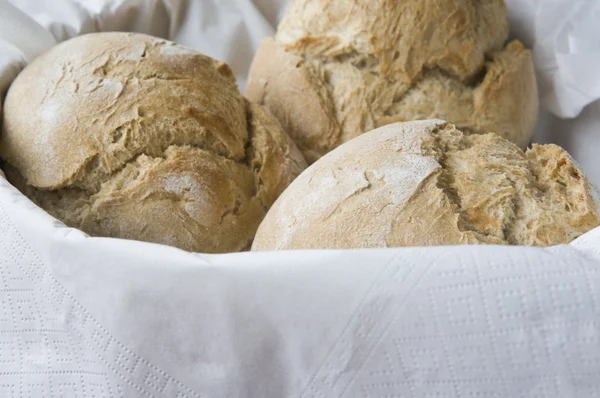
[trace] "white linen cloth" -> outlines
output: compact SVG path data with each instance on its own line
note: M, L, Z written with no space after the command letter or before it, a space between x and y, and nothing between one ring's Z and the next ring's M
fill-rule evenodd
M89 237L54 220L0 177L0 397L563 397L600 397L600 228L567 245L547 249L516 247L476 246L344 251L313 251L208 255L187 253L173 248L139 242ZM58 41L82 33L100 30L133 30L167 37L231 64L242 85L253 53L263 36L272 34L287 1L211 0L15 0L0 2L0 89L3 93L23 65ZM573 116L598 97L593 82L600 74L580 59L598 57L598 28L593 22L594 1L509 1L515 36L522 37L536 50L536 59L561 59L554 69L538 64L546 113L537 137L567 145L589 174L600 177L596 153L600 147L597 101L575 119L558 121L557 116ZM545 20L568 33L554 37L544 29ZM564 77L570 75L590 82L580 86ZM563 35L575 38L564 48ZM586 27L576 27L578 19L586 21Z

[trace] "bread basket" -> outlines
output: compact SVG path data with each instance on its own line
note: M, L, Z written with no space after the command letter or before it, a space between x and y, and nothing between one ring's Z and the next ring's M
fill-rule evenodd
M487 246L467 246L335 251L306 251L205 255L142 242L92 237L65 226L34 205L0 175L0 397L428 397L591 397L600 395L600 229L592 230L569 245L546 248ZM60 40L98 30L138 31L168 38L230 63L242 87L252 56L262 38L271 34L288 1L264 0L176 1L106 0L16 1L0 3L0 89L4 92L21 67ZM592 40L600 34L593 17L600 15L600 7L592 2L513 0L508 2L514 34L534 49L543 111L536 135L537 142L555 142L570 151L593 180L600 184L600 163L596 155L600 147L600 76L594 66L600 58L600 47Z

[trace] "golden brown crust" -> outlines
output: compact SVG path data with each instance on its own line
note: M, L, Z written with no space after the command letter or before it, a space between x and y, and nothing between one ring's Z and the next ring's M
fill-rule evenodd
M11 86L5 102L4 129L0 144L0 153L10 166L11 180L42 207L58 218L93 235L129 238L173 245L188 250L206 252L230 252L248 248L259 222L275 199L306 165L302 155L274 118L239 94L232 73L226 65L186 48L144 34L102 33L82 36L61 44L39 58L26 68Z
M512 143L494 134L465 135L447 122L433 120L391 124L352 140L321 158L298 177L275 203L259 227L252 250L382 247L466 244L507 244L545 246L567 243L600 224L599 206L594 201L591 185L564 150L554 145L535 146L525 153Z
M479 2L434 0L372 1L362 0L349 3L328 2L317 0L294 0L277 31L276 42L265 40L255 57L249 76L248 98L266 106L280 121L297 143L309 161L364 132L385 124L399 121L438 118L450 120L469 132L494 132L524 147L530 142L538 115L537 89L530 52L518 42L513 42L502 48L509 32L503 0L488 0Z
M293 0L289 6L285 16L278 28L276 39L289 51L300 54L334 57L344 54L358 53L375 57L381 60L382 72L393 75L400 71L412 78L420 74L423 66L441 68L463 79L477 73L483 64L486 52L500 48L508 35L508 25L506 17L506 6L502 0L488 0L475 2L468 0L449 1L443 0L407 0L399 1L377 0L359 0L351 3L322 0Z

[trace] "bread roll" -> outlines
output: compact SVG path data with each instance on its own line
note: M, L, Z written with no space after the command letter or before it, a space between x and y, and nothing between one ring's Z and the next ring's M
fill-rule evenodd
M3 132L0 142L0 155L7 163L8 178L38 204L59 219L92 235L133 239L172 245L186 250L211 253L240 251L249 248L258 225L275 199L306 166L301 154L274 118L239 94L233 75L227 65L170 42L139 34L101 33L78 37L57 46L31 63L12 84L5 100Z
M525 153L509 141L494 134L464 135L452 124L437 120L390 124L358 137L326 155L301 174L277 200L259 227L252 250L304 249L338 249L467 244L503 244L545 246L567 243L600 224L600 206L594 196L594 189L566 152L556 145L535 145Z
M518 40L504 45L508 35L507 13L503 0L400 0L396 1L378 0L335 1L321 0L292 0L275 38L264 40L255 56L248 78L247 93L248 98L266 106L280 121L285 129L296 142L310 163L337 146L362 133L392 122L438 118L454 122L463 132L477 133L494 132L524 148L531 140L538 114L538 95L531 55Z

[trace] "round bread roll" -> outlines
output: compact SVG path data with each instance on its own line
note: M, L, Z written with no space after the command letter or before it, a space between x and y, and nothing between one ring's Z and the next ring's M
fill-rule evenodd
M538 95L531 54L518 40L504 45L508 35L507 11L503 0L397 0L356 0L348 3L323 0L292 0L274 39L265 39L256 54L249 74L246 93L249 99L264 105L276 116L311 163L330 150L362 133L392 122L440 118L456 124L462 131L472 133L494 132L522 147L530 143L538 115Z
M494 134L465 135L445 121L433 120L391 124L358 137L321 158L298 177L274 204L260 226L252 246L253 250L306 249L337 249L468 244L504 244L546 246L567 243L600 224L600 205L594 195L594 188L565 151L556 145L535 145L525 153L509 141Z
M227 65L176 44L141 34L119 33L101 33L81 36L60 44L28 65L12 84L5 100L3 132L0 142L0 155L7 163L6 171L10 181L53 216L92 235L140 240L171 245L191 251L211 253L240 251L249 248L258 225L275 199L306 166L302 155L274 118L239 94L233 74Z

